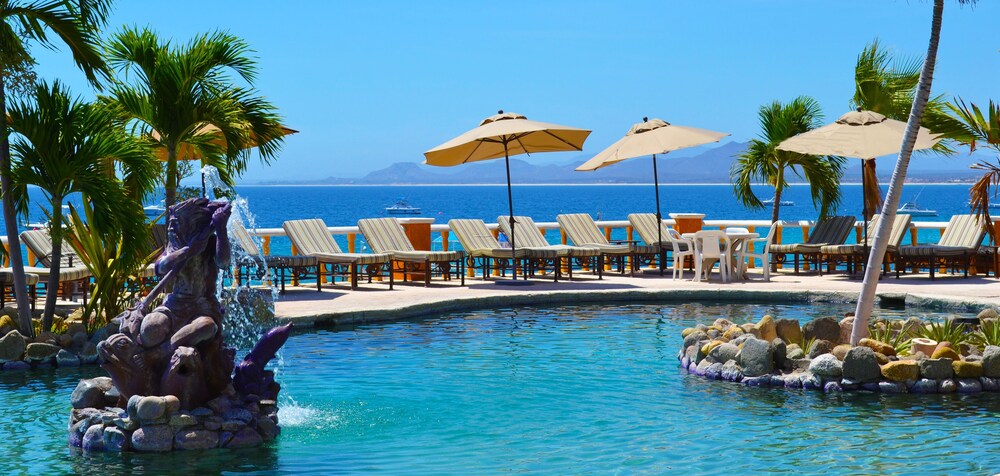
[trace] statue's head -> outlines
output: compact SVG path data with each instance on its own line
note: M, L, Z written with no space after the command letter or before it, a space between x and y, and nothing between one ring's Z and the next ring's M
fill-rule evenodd
M205 235L205 230L210 227L213 214L216 210L227 205L227 202L219 201L211 201L206 198L199 197L186 200L171 207L170 220L168 224L168 241L176 247L184 246L196 237Z

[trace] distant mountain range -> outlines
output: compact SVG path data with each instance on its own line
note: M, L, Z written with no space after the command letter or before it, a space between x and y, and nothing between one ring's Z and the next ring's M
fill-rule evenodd
M504 160L489 160L455 167L441 168L410 162L400 162L358 178L329 177L325 179L260 183L265 184L342 185L497 184L507 183ZM651 159L639 157L590 172L578 172L573 170L591 156L581 156L568 163L552 164L544 153L537 157L520 155L510 160L512 183L519 184L607 184L649 183L653 181ZM658 163L660 183L730 183L730 165L747 147L747 142L728 142L692 155L684 151L663 155ZM957 159L914 157L906 178L911 182L969 182L982 174L967 167L974 161L983 159L992 161L990 152L978 151L974 154ZM850 159L842 181L849 182L860 182L862 162ZM877 162L880 179L887 182L891 176L893 164L891 157ZM790 182L801 182L795 176Z

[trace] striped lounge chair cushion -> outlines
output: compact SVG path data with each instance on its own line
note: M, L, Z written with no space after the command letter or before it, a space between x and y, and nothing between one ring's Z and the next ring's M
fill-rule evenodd
M986 233L981 220L977 215L953 215L937 244L926 244L910 246L903 246L899 248L899 255L903 257L928 257L932 256L947 257L971 254L977 251Z
M433 262L442 262L459 260L463 258L464 254L458 251L395 251L391 253L393 260L405 261L420 262L426 261Z
M930 245L923 245L907 246L899 248L899 255L906 257L948 257L969 255L975 252L975 249L965 247L945 246L929 244Z
M556 217L560 227L564 230L569 238L575 245L582 246L593 246L597 247L610 246L617 246L609 243L589 214L561 214ZM606 252L615 252L613 248L608 248Z
M821 247L819 253L826 255L846 255L863 254L865 246L858 244L843 244L841 245L825 245Z
M389 261L393 256L388 253L314 253L309 256L315 259L320 263L347 264L369 265L376 264L383 264Z
M25 245L36 257L38 262L47 267L51 267L52 263L51 259L53 251L53 247L51 238L47 230L41 229L39 230L28 230L21 233L20 238ZM69 244L64 241L60 248L61 254L60 263L62 267L73 267L80 266L84 263Z
M389 252L393 253L402 252L416 251L406 236L405 231L396 219L392 218L359 219L358 225L366 240L373 250L384 253Z
M770 253L781 254L809 254L820 253L823 245L832 245L843 244L846 240L854 226L855 218L850 216L835 216L819 222L805 243L777 244L772 244L769 249Z
M341 249L330 233L325 223L320 219L289 220L283 223L283 228L300 255L314 255L318 253L342 253Z
M0 270L0 285L8 286L13 284L14 280L13 278L14 274L12 270L8 269L3 269L5 270ZM36 274L25 273L25 279L28 286L36 285L39 280L39 276Z
M60 267L58 280L61 282L76 281L85 279L90 277L91 274L88 268L81 266L75 266L77 267L61 268ZM39 267L25 267L24 269L26 273L38 275L39 280L43 282L47 281L51 272L49 268Z
M673 251L673 243L669 237L669 228L661 221L659 227L659 241L658 239L657 222L656 215L651 213L636 213L628 215L628 219L631 225L645 243L649 245L655 245L658 243L662 246ZM686 249L686 244L680 243L682 249Z
M525 216L514 216L515 226L513 236L517 245L529 248L543 248L551 246L532 218ZM500 231L509 237L512 237L511 228L509 222L509 216L499 216L497 219Z
M482 220L476 219L454 219L449 221L449 227L456 234L464 249L473 256L480 256L498 259L509 259L513 256L517 259L552 259L561 256L557 250L541 248L522 247L520 242L514 242L517 247L515 255L511 249L501 247L499 243Z
M264 257L265 263L268 267L295 268L316 266L319 261L315 256L289 255L267 255ZM254 257L256 261L259 261L260 257Z
M251 256L260 256L260 250L254 239L240 221L236 220L230 220L228 223L228 231L230 238L235 239L245 253Z

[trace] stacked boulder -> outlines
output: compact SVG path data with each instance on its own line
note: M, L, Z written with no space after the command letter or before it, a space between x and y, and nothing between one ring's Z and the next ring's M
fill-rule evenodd
M817 318L801 326L797 320L764 316L759 322L737 325L726 319L718 319L710 325L700 325L682 330L683 343L678 358L682 367L691 373L711 379L726 380L753 386L800 388L831 392L861 390L886 393L971 393L1000 391L1000 346L986 345L981 349L971 345L916 339L926 347L900 356L892 345L870 338L862 339L853 347L848 344L854 317L847 317L839 321L832 317ZM918 337L926 326L918 318L888 323L894 333L905 339ZM992 309L980 313L978 322L992 325L989 320L998 318Z
M82 365L94 365L98 363L97 344L117 330L117 324L111 324L98 330L92 334L88 334L86 326L78 320L82 315L82 310L77 311L64 320L58 319L57 325L64 330L59 333L41 332L33 339L26 337L15 324L16 309L5 308L0 311L0 370L8 371L50 367L78 367Z
M224 394L208 402L205 406L182 411L180 401L176 396L131 396L125 409L114 407L120 397L110 378L100 377L81 381L72 394L73 409L70 421L69 444L90 451L117 451L160 452L217 448L237 448L258 446L263 442L274 439L279 433L276 401L262 400L254 396L240 397L230 386Z

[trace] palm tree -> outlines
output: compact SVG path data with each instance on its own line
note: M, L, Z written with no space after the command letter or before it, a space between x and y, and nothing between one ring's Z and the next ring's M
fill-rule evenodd
M995 150L1000 154L1000 105L990 100L985 117L980 107L973 103L966 105L963 99L958 99L954 104L950 105L952 110L962 121L971 132L973 139L969 141L962 141L970 147L970 152L974 151L980 144ZM992 243L996 244L998 239L996 231L992 225L992 218L989 211L990 196L995 198L1000 185L1000 158L996 165L983 161L972 164L972 168L985 171L984 175L970 188L970 201L973 213L980 215L987 228Z
M906 121L909 115L920 76L921 66L918 60L910 58L893 58L888 50L876 39L866 46L858 56L855 71L856 90L850 102L851 107L877 112L891 119ZM929 98L921 124L932 132L943 135L947 139L963 140L968 137L967 131L958 120L948 114L948 102L943 94ZM864 160L863 165L863 178L866 186L865 207L867 220L882 206L882 198L877 179L875 160ZM936 152L949 155L954 153L948 140L937 142L934 148Z
M30 41L46 47L55 47L53 35L68 47L76 64L91 82L96 82L99 76L104 76L106 70L104 61L98 51L96 31L105 23L111 0L0 0L0 86L0 114L6 114L6 99L8 77L16 84L18 78L24 75L30 76L34 62L29 50ZM15 299L18 309L18 324L21 332L33 336L33 332L17 226L10 176L10 146L7 134L3 132L0 136L0 186L2 190L3 211L13 273Z
M223 32L197 36L187 44L176 46L161 40L153 31L126 28L111 39L106 48L109 62L122 78L110 87L111 96L103 98L131 128L166 151L166 171L164 181L167 206L175 204L178 181L178 160L201 159L203 164L215 166L226 183L232 185L235 178L247 168L250 146L257 146L261 161L267 164L276 157L282 143L282 133L276 108L263 98L255 95L252 84L256 76L256 62L248 55L252 52L246 42L239 38ZM252 87L246 88L234 85L233 72Z
M747 149L732 166L731 175L737 199L750 209L763 209L764 205L751 188L753 184L764 182L771 184L775 189L771 221L778 221L782 193L788 186L787 175L789 171L809 182L814 205L820 207L820 216L828 216L840 203L840 190L839 183L844 164L844 158L807 155L778 149L777 145L784 140L817 127L821 124L822 118L821 108L816 100L806 96L800 96L785 105L778 101L762 106L758 113L762 130L759 139L752 140Z
M119 236L142 236L145 218L140 202L130 198L130 191L112 174L108 175L108 159L112 158L120 163L125 170L132 187L151 190L155 182L157 166L150 158L149 146L133 137L115 123L113 113L107 108L73 99L65 88L57 82L50 85L43 83L38 85L33 99L16 102L10 110L12 141L12 170L14 203L23 216L28 211L27 186L34 185L43 190L48 200L52 243L51 272L49 276L42 325L44 331L50 331L55 306L64 238L66 234L62 206L69 195L79 192L95 211L90 228L104 234ZM136 239L130 241L145 246L146 240Z
M929 101L940 36L944 4L944 0L934 0L931 30L927 53L921 70L916 93L908 119L898 159L895 165L878 226L873 238L872 249L868 259L861 291L859 295L851 337L851 344L856 345L858 341L868 335L868 321L873 308L878 281L891 229L896 215L908 166L927 105ZM976 0L957 0L962 4L974 2Z

